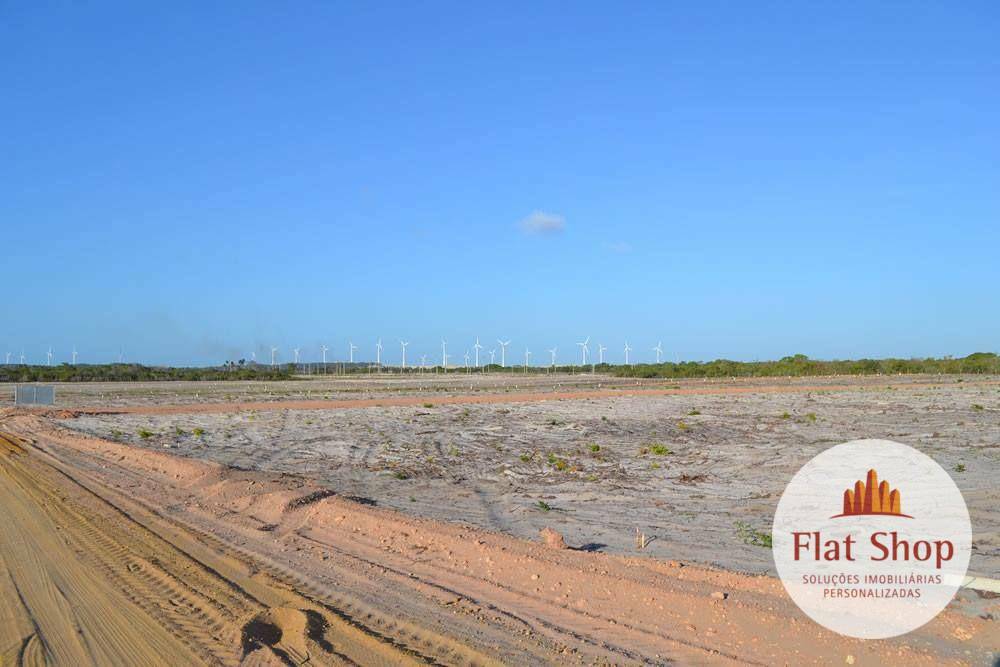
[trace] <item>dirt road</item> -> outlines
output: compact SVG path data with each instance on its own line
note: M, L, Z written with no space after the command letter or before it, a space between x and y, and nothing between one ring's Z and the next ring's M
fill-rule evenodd
M0 664L402 664L677 663L836 664L988 664L994 659L996 622L949 610L920 630L898 641L855 642L826 632L801 615L772 578L746 576L642 558L624 558L553 547L462 526L412 518L333 495L331 491L298 477L243 471L75 435L38 416L0 412L0 501L6 515L0 525Z

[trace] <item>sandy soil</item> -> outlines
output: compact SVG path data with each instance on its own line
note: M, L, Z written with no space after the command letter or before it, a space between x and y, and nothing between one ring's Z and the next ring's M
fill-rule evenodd
M4 664L48 660L66 664L150 664L151 656L171 656L171 664L194 662L261 664L295 663L374 664L429 662L440 664L748 663L755 664L988 664L996 658L996 601L983 619L954 608L901 640L862 642L835 636L804 619L774 580L647 558L629 558L555 547L469 527L415 518L334 495L324 486L299 476L240 470L79 435L46 418L9 412L0 414L0 498L11 511L0 533L0 615L0 652Z
M465 523L530 539L544 526L554 526L572 542L600 552L633 553L636 528L652 540L642 555L664 559L682 559L749 573L774 573L769 549L755 544L754 531L767 534L782 487L802 464L825 447L855 438L891 438L925 451L950 471L967 499L975 528L971 573L989 577L1000 577L1000 489L995 482L1000 465L1000 392L995 384L949 379L942 383L895 379L892 384L826 382L817 384L684 386L680 388L571 392L449 394L334 401L305 410L299 401L256 405L214 404L192 407L135 406L126 414L86 414L65 424L92 435L243 468L305 475L347 495L423 517Z

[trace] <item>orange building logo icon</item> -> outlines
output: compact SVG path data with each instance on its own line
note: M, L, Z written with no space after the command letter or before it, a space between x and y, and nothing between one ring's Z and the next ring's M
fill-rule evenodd
M852 489L845 490L843 497L843 512L830 518L866 515L888 515L909 518L913 518L901 512L901 497L898 489L891 489L887 481L878 482L878 476L875 469L869 469L865 483L858 479Z

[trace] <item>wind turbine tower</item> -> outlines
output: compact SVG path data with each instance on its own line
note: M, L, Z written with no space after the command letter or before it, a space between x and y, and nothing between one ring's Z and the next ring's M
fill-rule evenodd
M380 337L376 344L376 365L381 369L381 354L383 347Z
M276 354L278 351L278 347L272 346L271 349L271 365L273 368L276 364Z
M482 347L480 344L479 338L477 337L474 347L475 351L475 368L479 368L480 365L479 352Z
M358 349L357 346L354 345L352 341L349 341L349 362L353 364L354 363L354 359L353 355L355 350Z
M499 339L497 341L501 348L501 367L505 369L505 352L506 346L510 344L510 339L505 342Z
M293 348L294 362L295 365L298 365L299 361L299 356L300 348Z
M495 361L495 354L496 350L495 349L491 349L489 353L490 355L490 366L494 365Z
M656 363L659 364L661 363L662 347L662 343L658 342L657 346L654 347L653 350L656 354Z
M598 347L599 355L599 359L598 363L603 365L604 361L604 352L607 348L601 344L599 342Z
M47 366L51 366L52 364L53 352L51 347L49 347L47 353Z
M551 366L554 368L556 364L556 359L557 347L548 350L549 353L551 358Z
M325 344L321 346L322 362L325 366L327 362L327 359L326 354L329 349Z
M77 350L75 345L74 344L72 351L72 365L76 366L77 362Z
M402 362L401 367L405 372L406 366L406 348L410 342L408 342L401 340L400 341L402 353Z
M446 350L446 342L443 338L441 342L442 344L442 368L447 371L447 362L448 356Z
M525 350L525 362L524 367L526 373L529 364L529 360L531 353L530 351L527 347Z
M590 337L588 336L585 341L576 343L581 347L582 359L582 365L586 366L589 352L589 343Z
M629 365L629 352L632 350L626 340L624 348L625 364L625 365Z

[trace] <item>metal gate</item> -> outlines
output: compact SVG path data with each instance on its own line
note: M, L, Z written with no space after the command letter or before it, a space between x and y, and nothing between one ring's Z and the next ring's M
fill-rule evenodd
M55 388L51 385L15 385L15 405L53 405L55 397Z

